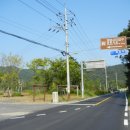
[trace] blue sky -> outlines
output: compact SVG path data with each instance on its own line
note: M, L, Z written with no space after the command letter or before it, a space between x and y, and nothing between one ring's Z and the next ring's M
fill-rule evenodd
M100 0L96 1L92 0L63 0L59 0L63 5L65 1L66 3L67 9L72 11L76 16L75 18L73 14L68 11L68 18L74 18L74 22L76 23L76 26L70 27L69 25L69 50L73 57L79 61L83 61L103 59L106 61L107 65L112 65L119 64L121 60L110 55L110 51L106 50L100 50L100 38L109 37L116 37L123 29L127 27L128 21L130 18L129 11L130 13L130 0ZM59 33L48 31L51 27L52 31L56 27L56 23L64 24L56 15L59 11L64 14L64 7L55 0L40 0L50 8L51 8L51 11L44 7L34 0L21 0L34 9L42 13L42 15L31 9L24 4L17 0L0 0L0 29L12 33L28 38L59 49L65 50L65 34L61 29ZM0 33L0 55L12 53L13 54L17 54L23 57L23 60L25 64L35 58L42 58L47 57L53 59L61 57L64 58L61 53L39 46L32 44L10 36L5 35Z

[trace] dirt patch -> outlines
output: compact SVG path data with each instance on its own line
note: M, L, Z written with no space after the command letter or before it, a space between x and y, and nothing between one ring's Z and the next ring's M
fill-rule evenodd
M44 99L44 95L37 95L35 99L35 102L33 100L33 96L31 95L26 94L22 94L22 96L18 96L14 97L16 96L12 97L5 97L1 95L0 98L0 102L6 103L43 103L41 104L46 103L51 103L52 101L52 95L50 94L46 94L45 102ZM71 94L69 101L81 100L81 96L78 96L73 94L72 96ZM67 102L68 100L67 101L67 96L65 95L61 96L60 94L59 98L59 102L65 102L63 101Z

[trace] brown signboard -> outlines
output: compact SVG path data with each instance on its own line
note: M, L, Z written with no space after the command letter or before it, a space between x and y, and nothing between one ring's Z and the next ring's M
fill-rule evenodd
M126 36L120 36L122 37L108 38L102 38L101 41L101 47L100 45L101 49L123 49L127 48L127 40Z

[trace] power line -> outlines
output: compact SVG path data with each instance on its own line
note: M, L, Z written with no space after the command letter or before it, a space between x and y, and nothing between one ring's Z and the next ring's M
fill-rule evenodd
M82 34L84 34L85 38L87 38L87 42L91 41L89 40L88 36L86 35L86 33L81 25L77 17L76 16L70 9L67 8L68 11L70 12L76 19L80 27L79 29L78 26L75 23L77 29L78 29L78 32L73 27L74 31L79 38L82 42L85 45L86 44L88 46L89 45L90 46L90 44L86 44L86 42L85 41L83 41L83 39L80 37L83 36ZM59 1L59 0L56 0L56 1L59 5L61 5L62 7L64 7L64 4ZM80 33L78 34L78 32ZM79 34L81 34L79 35ZM93 44L92 42L91 42Z
M84 29L80 23L78 19L74 13L69 9L67 7L67 10L76 18L78 25L79 23L79 28L76 26L80 35L79 35L80 40L81 39L80 34L81 35L85 37L83 38L87 38L87 42L92 44L88 44L89 46L92 45L94 46L93 42L90 40ZM64 4L58 0L54 0L61 6L64 7ZM86 44L86 41L85 43L82 39L81 42L82 40L82 43ZM78 35L78 32L77 34L76 30L73 31ZM81 30L81 31L80 32L80 30Z
M62 6L63 7L64 7L64 3L63 5L60 1L56 0L56 2Z
M54 4L50 3L46 0L43 1L43 0L42 1L50 6L52 7L50 8L52 8L59 13L60 12L62 12L54 6L52 5Z
M64 56L65 55L69 55L69 54L62 50L49 46L46 45L32 40L22 37L21 36L10 33L7 32L0 29L0 31L1 33L9 35L23 40L37 45L43 46L43 47L51 49L59 52Z
M84 37L88 39L88 42L92 44L93 46L94 44L93 43L89 38L84 29L80 23L77 17L75 16L76 19L82 31L83 32L80 31L81 34L85 36ZM78 28L78 27L77 26L77 28Z
M24 31L30 34L37 36L36 40L37 39L38 40L42 38L44 35L44 39L46 42L54 37L56 34L50 35L48 35L49 32L48 31L43 33L29 27L18 23L15 21L13 21L9 19L2 16L0 16L0 22L3 22L5 24L10 25L14 27ZM1 19L2 17L2 21Z
M56 15L56 14L52 9L45 5L43 1L35 0L35 1L47 9L51 12Z
M39 11L35 9L26 3L21 0L17 0L24 5L37 13L47 19L55 23L57 23L55 21L45 15Z
M41 35L41 33L37 31L33 30L30 28L28 28L28 27L15 22L11 21L8 19L2 18L2 20L0 15L0 22L1 22L7 25L11 25L11 28L13 26L14 27L22 30L31 34L36 35ZM32 31L33 31L33 32L32 33Z
M86 43L81 36L82 35L78 35L80 34L75 30L74 26L73 29L75 33L79 39L82 44L87 47L88 47L88 43L87 45Z

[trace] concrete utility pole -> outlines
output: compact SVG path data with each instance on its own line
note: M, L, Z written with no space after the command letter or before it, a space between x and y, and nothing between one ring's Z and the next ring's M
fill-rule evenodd
M60 18L61 22L63 22L62 24L58 23L56 23L56 26L52 27L55 29L50 28L48 31L56 32L57 33L61 30L65 32L65 40L66 50L65 54L64 52L61 52L63 56L66 56L66 65L67 67L66 66L67 72L67 90L68 100L70 96L70 77L69 62L69 49L68 34L68 25L71 25L72 28L73 25L76 26L75 22L74 24L74 19L73 17L69 18L67 13L69 12L70 14L68 15L71 15L75 16L75 14L70 11L67 11L66 6L64 10L64 15L60 12L57 14L56 15Z
M65 16L64 20L65 24L64 22L65 26L65 28L64 26L65 30L66 42L65 40L66 48L66 58L67 72L67 92L68 98L69 100L70 94L70 77L69 64L69 54L68 56L69 52L69 48L68 37L68 26L67 15L67 11L65 7Z
M108 91L108 79L107 72L107 68L105 66L105 71L106 83L106 91Z
M116 85L118 91L118 82L117 71L115 74L116 80Z
M81 86L82 98L84 98L84 83L83 72L83 68L84 70L83 65L83 61L81 61Z

